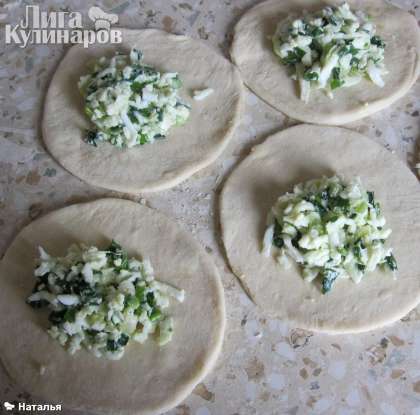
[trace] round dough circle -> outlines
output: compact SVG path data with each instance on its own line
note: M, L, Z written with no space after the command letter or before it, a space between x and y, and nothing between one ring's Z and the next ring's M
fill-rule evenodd
M169 410L186 398L212 367L221 349L225 323L225 314L223 290L217 270L209 257L187 232L175 225L173 220L154 210L130 201L115 199L103 199L93 202L73 205L53 212L31 223L18 234L5 255L0 266L0 312L3 317L0 322L1 339L0 344L0 357L10 377L28 392L49 402L61 403L66 407L93 411L100 413L155 414ZM172 341L161 349L152 339L144 344L130 343L122 359L118 361L97 358L83 349L72 356L44 331L48 323L46 315L31 308L24 302L34 286L33 267L38 244L54 255L62 255L71 243L80 242L105 247L114 237L131 255L150 259L155 270L155 278L186 290L186 298L183 303L171 302L170 313L174 318L175 329ZM46 372L41 377L40 366L46 366Z
M243 88L239 73L235 67L220 54L200 41L152 29L140 30L122 29L123 44L111 45L94 44L84 49L82 45L73 46L59 65L49 87L45 103L43 122L43 136L46 146L54 158L72 174L93 185L118 191L132 193L158 191L174 186L214 161L227 145L239 120ZM100 143L97 148L82 141L86 130L93 127L83 111L83 99L77 87L79 78L88 72L86 63L102 56L112 56L116 50L128 53L133 46L144 52L144 62L161 71L178 72L183 82L180 94L183 100L193 106L186 125L172 127L166 139L156 141L152 144L126 149L119 149L109 143ZM214 88L214 93L201 102L191 99L192 90L207 88Z
M231 53L232 59L239 69L246 85L257 95L276 109L295 119L310 123L340 125L368 116L387 107L407 93L419 75L420 33L415 17L380 0L349 0L348 2L352 8L366 11L377 24L377 33L386 41L385 64L389 72L384 76L385 86L381 88L366 80L352 87L334 90L334 99L330 99L321 91L313 91L308 104L299 99L297 82L290 78L287 67L281 63L272 50L271 37L274 33L277 23L291 14L301 15L303 10L313 11L320 10L328 4L341 4L342 1L331 0L327 1L315 0L268 0L250 9L240 20L235 28Z
M308 125L299 125L273 135L262 144L254 148L250 155L236 168L225 184L221 197L221 218L223 241L231 267L255 302L269 315L286 319L301 328L336 333L367 331L392 322L402 317L420 302L420 257L414 247L420 246L420 193L417 179L405 164L388 151L364 136L343 128ZM290 270L284 270L273 257L267 258L261 253L263 235L265 231L267 214L279 196L293 189L293 185L311 179L335 174L350 178L359 175L366 189L373 190L380 203L389 227L393 230L389 242L394 251L399 266L398 277L395 281L390 274L379 271L367 274L358 285L349 280L338 280L329 294L323 295L316 285L304 281L295 263Z

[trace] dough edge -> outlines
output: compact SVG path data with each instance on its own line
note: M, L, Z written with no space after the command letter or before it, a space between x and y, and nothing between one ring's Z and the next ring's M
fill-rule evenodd
M273 4L276 0L267 0L251 7L241 16L234 28L233 35L233 39L230 50L231 60L237 67L241 73L244 82L247 87L264 102L271 107L289 117L304 123L321 124L326 125L339 126L363 119L388 107L407 94L416 81L420 73L420 30L417 30L417 50L414 51L416 58L411 77L406 79L399 88L390 93L388 97L378 100L368 101L368 105L361 105L357 108L339 113L321 114L323 113L314 113L311 109L308 113L304 110L297 110L282 103L272 102L271 99L266 97L264 91L262 93L258 84L248 81L248 74L241 69L238 58L240 54L239 45L239 34L243 29L240 25L245 20L255 13L260 9ZM407 13L413 21L413 25L417 26L417 22L414 16ZM320 3L320 7L322 2L314 0L314 3ZM392 5L387 5L403 11ZM296 82L290 79L290 82Z
M162 177L153 182L146 183L140 186L130 183L123 183L116 185L108 185L101 178L82 175L78 171L76 174L72 165L68 163L66 159L62 160L61 156L55 154L49 143L48 133L49 127L47 119L51 110L46 109L51 105L53 107L54 102L51 91L51 85L56 82L56 74L67 64L66 59L75 48L84 48L80 45L75 45L68 49L58 64L47 88L47 92L43 104L43 109L41 127L43 142L49 153L67 172L89 184L102 188L131 194L159 192L173 187L188 179L196 173L212 164L224 151L233 137L236 129L240 122L240 118L244 102L244 91L242 79L239 71L235 65L231 64L234 75L236 87L238 95L233 117L228 125L224 130L222 142L212 148L212 151L202 154L199 161L185 166L174 171L170 171ZM163 35L173 40L186 40L198 43L210 53L218 54L220 58L230 63L223 55L220 51L212 47L203 41L189 37L185 35L177 35L158 29L151 28L139 29L118 28L130 36L137 33L145 33ZM116 48L120 45L116 43Z
M314 325L310 318L306 321L302 321L302 317L296 318L289 315L281 315L276 311L264 309L260 302L256 300L253 290L247 283L247 275L245 270L241 269L246 263L238 263L236 258L232 258L229 248L226 243L228 222L224 217L225 206L229 197L229 193L235 190L230 185L236 178L244 164L254 157L254 154L266 145L268 140L272 144L274 139L280 140L291 131L308 128L336 130L341 130L345 131L351 135L357 135L365 139L370 141L372 145L382 149L380 145L369 138L359 133L343 127L303 124L299 124L271 134L261 143L254 146L246 157L239 162L227 178L221 191L218 206L220 217L220 226L224 252L229 266L234 275L237 277L246 294L249 298L263 314L270 318L282 319L292 326L316 332L333 335L357 333L361 333L377 329L394 323L402 318L420 304L420 289L417 290L417 296L394 312L392 317L376 318L374 322L367 321L359 322L355 327L353 320L348 324L333 325L323 321L321 325ZM400 165L407 170L409 168L399 159ZM295 183L289 183L289 187ZM410 172L415 179L414 173Z
M185 400L193 391L196 386L213 370L217 360L221 354L224 338L226 326L226 312L224 290L219 272L211 257L206 253L202 247L192 236L189 232L185 230L163 213L156 209L144 206L130 200L111 197L106 197L84 202L76 203L51 211L32 221L24 226L18 231L7 249L0 263L0 270L9 251L13 249L18 242L17 240L21 233L29 228L34 223L40 221L47 221L54 217L57 212L67 209L78 209L79 206L86 207L96 207L94 206L110 203L126 203L138 206L143 209L147 209L157 215L162 219L172 223L171 226L178 229L179 233L184 237L188 238L189 242L193 244L195 249L212 266L214 275L214 284L217 290L218 304L217 314L220 325L217 332L217 339L212 350L207 351L208 359L199 366L196 367L195 371L185 383L178 388L177 393L171 398L167 399L162 405L135 411L119 408L118 413L130 415L136 414L143 415L157 415L170 410L174 408ZM92 408L90 405L71 405L64 409L78 410L87 410L96 413L114 414L115 408L101 407ZM7 375L14 383L19 384L19 382L12 376L12 372L9 368L9 364L0 353L0 363L3 367ZM40 399L44 399L41 395L36 397Z

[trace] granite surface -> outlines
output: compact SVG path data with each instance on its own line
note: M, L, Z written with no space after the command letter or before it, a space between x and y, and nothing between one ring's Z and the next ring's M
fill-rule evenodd
M221 248L217 211L218 196L225 177L256 143L260 142L271 133L296 123L268 106L251 93L246 91L246 102L240 125L228 148L214 164L172 189L152 195L129 196L91 187L66 172L46 152L41 140L40 119L45 91L51 76L68 46L54 45L32 45L25 48L4 44L4 23L15 23L23 17L26 1L0 2L1 47L0 52L0 252L1 256L16 233L28 222L49 211L73 203L110 195L138 200L145 199L146 203L174 218L180 226L190 231L213 258L221 272L226 295L228 323L222 356L213 372L199 385L188 399L169 413L173 415L325 414L349 415L354 414L420 415L420 313L418 308L392 326L365 334L328 336L301 330L287 325L284 321L267 319L249 300L228 268ZM205 40L226 55L234 23L256 0L162 0L94 1L71 0L67 1L42 1L42 10L82 11L85 17L88 8L94 4L119 15L119 25L134 28L155 27ZM420 139L419 112L420 83L416 83L409 94L388 109L347 126L366 135L392 151L412 168L416 161L416 141ZM0 401L34 402L32 397L11 383L0 368ZM420 17L420 3L416 0L395 0L394 3ZM76 412L62 411L68 415Z

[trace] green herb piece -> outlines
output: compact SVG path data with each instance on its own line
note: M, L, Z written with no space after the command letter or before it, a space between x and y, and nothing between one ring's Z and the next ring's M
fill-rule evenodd
M376 204L375 203L374 194L375 193L371 191L367 191L368 198L368 202L372 205Z
M302 234L298 229L296 235L294 238L293 237L291 241L292 245L296 248L299 248L299 244L298 243L302 236Z
M48 318L50 322L56 325L57 325L63 322L65 317L66 311L67 310L63 310L61 311L52 311L49 316Z
M386 264L392 272L398 269L396 260L393 254L392 253L385 258Z
M118 340L118 344L123 347L123 346L127 345L127 344L129 340L129 336L124 333L123 332Z
M289 65L295 65L295 64L300 62L302 58L305 54L305 51L298 47L297 47L292 51L288 51L288 53L287 57L283 58L282 60L284 64Z
M172 84L174 88L178 89L182 87L182 82L180 78L178 77L176 77L172 79Z
M133 82L131 85L131 90L135 93L139 94L143 91L142 90L146 84L145 82Z
M385 48L386 45L384 41L378 36L373 36L370 41L370 43L377 46L381 48Z
M319 36L323 34L323 29L317 26L311 26L308 28L308 32L309 36L314 37L315 37Z
M319 76L320 75L316 72L306 71L303 76L304 80L309 81L314 81L318 80Z
M145 302L146 298L145 293L145 287L139 286L136 289L136 297L140 303L141 303Z
M133 107L130 107L128 114L128 116L131 122L138 125L139 121L136 115L137 109Z
M282 227L277 220L275 220L274 225L273 240L273 244L278 248L282 248L284 244L284 241L282 236L281 235L282 231Z
M331 197L328 202L328 206L330 210L338 209L346 213L349 212L350 204L350 200L348 199L343 198L339 196L335 196L337 197Z
M119 347L118 341L117 341L110 339L108 340L107 341L107 346L106 346L108 351L113 352L117 351Z
M139 298L138 300L137 296L128 296L126 299L126 306L131 308L136 309L139 307L140 303Z
M89 144L95 146L93 147L97 147L98 134L96 131L90 130L86 132L86 133L84 141Z
M333 90L340 87L344 84L344 81L340 79L340 68L336 67L332 70L332 78L330 82L330 86L332 90Z
M148 141L148 139L146 135L141 133L139 135L139 141L140 145L143 145L147 143Z
M149 319L153 322L161 318L162 314L161 312L158 308L154 308L150 314L149 317Z
M153 292L149 292L148 294L147 292L146 299L147 303L150 307L154 307L155 305L155 297Z
M48 306L49 302L45 300L40 300L36 301L27 301L28 304L35 309L39 309Z
M321 273L322 283L322 293L325 294L330 291L333 283L337 278L338 276L338 272L334 270L330 269L326 269Z
M64 320L67 322L74 322L76 318L76 311L78 311L74 308L70 308L66 310L64 316Z

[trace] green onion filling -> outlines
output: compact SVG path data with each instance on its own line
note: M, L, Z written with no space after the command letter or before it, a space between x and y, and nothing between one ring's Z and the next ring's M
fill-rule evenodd
M118 147L130 147L152 143L157 139L165 138L169 130L174 126L184 124L188 119L190 112L190 106L182 101L178 94L182 84L178 74L174 72L162 73L153 68L142 63L143 53L133 48L129 55L117 54L111 58L102 57L93 64L90 74L80 77L79 88L85 102L84 112L96 128L86 132L85 141L96 147L99 141L107 141Z
M155 280L152 266L148 260L141 261L130 257L117 242L113 241L105 251L83 245L71 245L65 257L53 257L40 247L39 263L34 273L36 280L35 286L27 301L34 309L47 308L49 312L48 320L52 324L47 332L72 354L84 347L98 357L120 359L130 341L144 343L151 335L162 346L171 340L173 332L173 319L166 313L171 297L182 303L185 295L184 291Z
M364 190L359 178L346 182L339 177L335 177L312 180L295 186L293 192L280 197L270 212L268 218L268 226L263 239L263 251L266 256L274 255L285 268L290 267L290 258L301 267L305 281L319 281L321 292L328 293L337 279L350 278L357 284L367 273L374 271L377 267L397 271L397 263L391 248L385 246L392 230L385 228L386 221L381 211L381 207L373 192Z
M376 28L372 21L360 11L354 13L346 2L337 7L327 7L314 14L306 14L303 18L292 20L288 18L278 24L276 31L272 38L274 52L280 59L282 63L291 69L292 77L298 81L300 89L300 97L305 103L309 101L311 91L319 89L325 92L329 97L333 97L332 91L344 87L349 87L357 84L363 79L368 79L380 88L384 86L383 76L386 72L384 61L385 42L376 33Z

